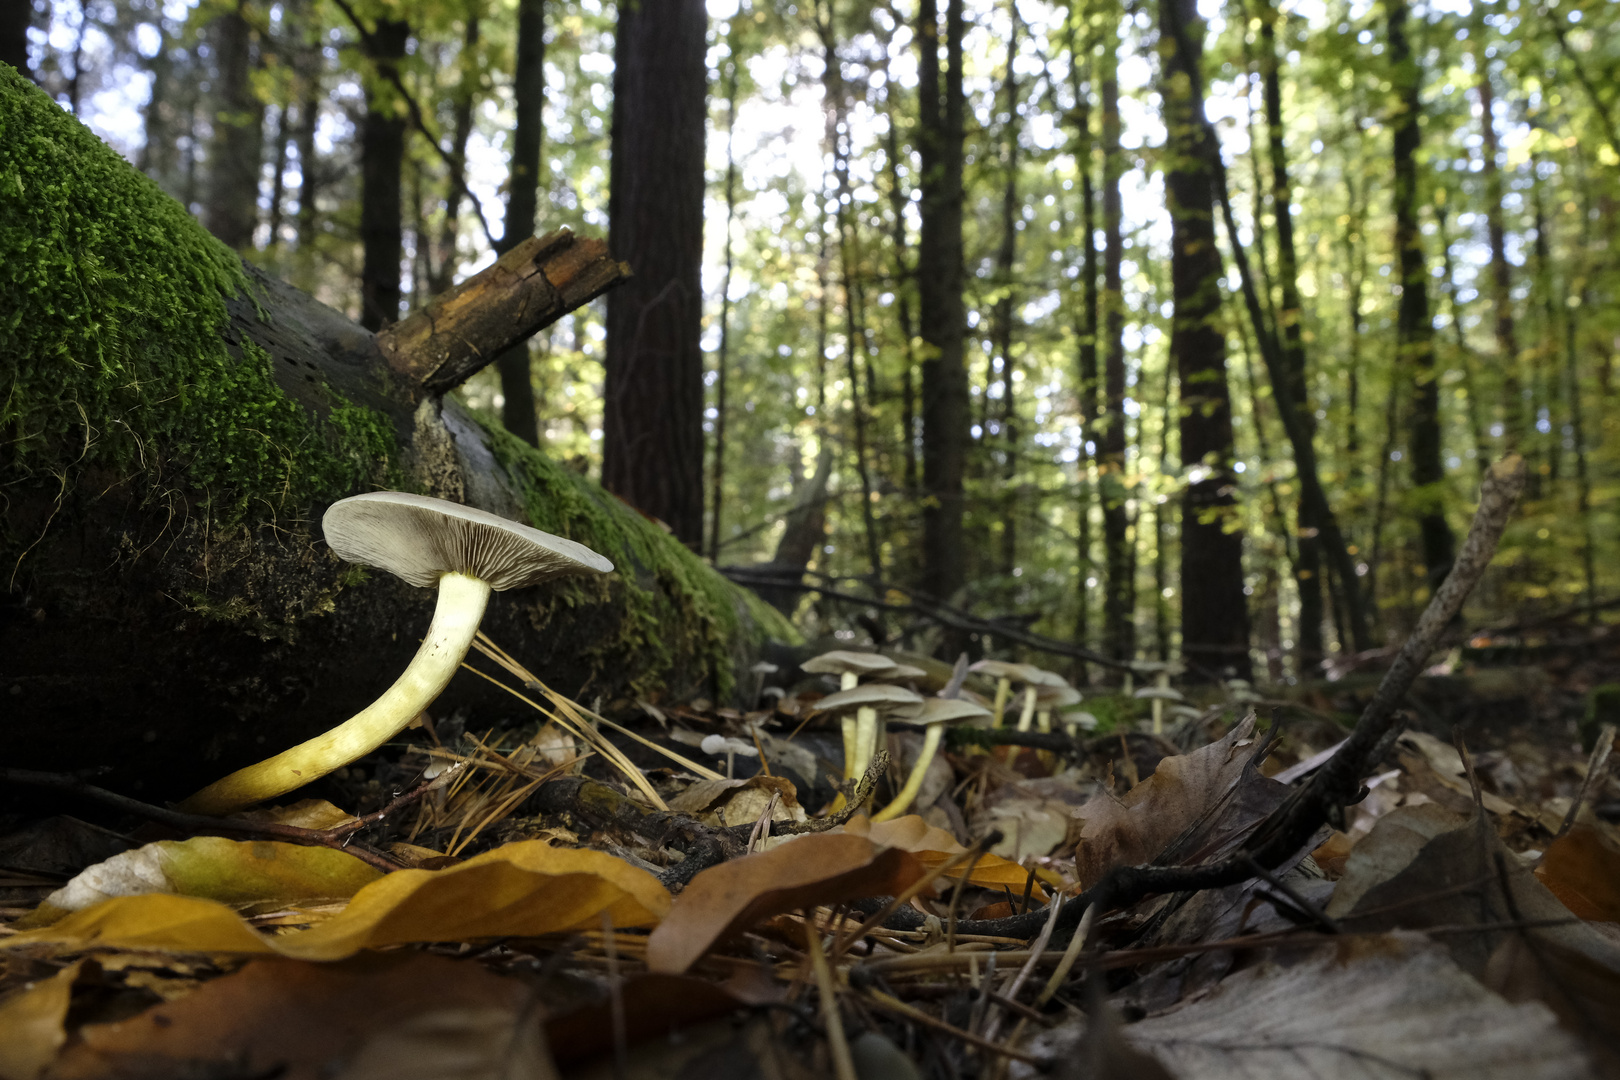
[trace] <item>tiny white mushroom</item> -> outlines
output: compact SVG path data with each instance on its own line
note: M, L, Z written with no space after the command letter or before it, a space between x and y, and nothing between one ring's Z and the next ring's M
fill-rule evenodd
M437 587L438 597L433 619L417 653L403 673L372 705L325 733L216 781L179 804L186 812L221 815L294 790L374 750L403 729L445 689L473 641L491 592L530 586L564 575L611 572L614 564L588 547L473 508L407 492L374 492L341 500L330 507L322 520L327 543L344 560L385 569L418 588Z

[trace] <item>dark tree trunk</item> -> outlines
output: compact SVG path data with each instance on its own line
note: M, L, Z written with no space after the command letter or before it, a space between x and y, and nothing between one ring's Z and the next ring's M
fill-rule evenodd
M176 92L180 87L175 77L171 43L166 20L159 19L156 27L159 37L158 49L146 63L151 79L148 101L143 109L143 143L137 159L138 168L172 194L179 194L176 119L177 115ZM8 9L26 10L28 4L12 4Z
M963 119L962 0L947 0L944 85L941 93L938 7L935 0L919 0L918 15L920 122L918 140L922 168L921 231L918 259L920 333L930 352L921 365L923 437L924 548L923 591L940 600L950 600L964 584L963 484L968 436L968 391L964 355L965 317L962 296L963 270Z
M305 39L299 52L299 72L300 96L297 139L297 152L299 168L298 208L296 218L297 243L300 269L308 269L312 260L317 231L316 206L319 183L319 168L316 138L322 94L323 53L310 28L304 28Z
M500 250L506 251L533 234L538 205L543 131L542 113L545 93L544 0L520 0L518 7L518 27L513 91L516 111L505 222ZM509 431L533 447L540 444L528 342L505 352L497 361L504 401L501 418Z
M1236 478L1232 469L1233 441L1224 334L1220 326L1222 262L1214 230L1215 201L1208 128L1200 88L1203 25L1192 0L1160 0L1163 99L1167 134L1166 195L1172 222L1172 294L1174 307L1170 348L1180 384L1179 436L1183 469L1203 474L1186 487L1182 505L1181 580L1182 654L1193 677L1207 679L1227 672L1249 678L1248 619L1244 589L1241 530L1234 528Z
M1019 448L1019 431L1013 351L1016 307L1015 270L1020 202L1018 197L1019 135L1019 99L1015 68L1018 22L1016 4L1009 4L1011 23L1007 46L1004 85L1007 119L1004 129L1003 169L1004 177L1001 213L1001 239L996 258L997 287L1001 292L992 314L996 349L1000 356L1000 381L1002 389L1001 441L1003 450L1000 571L1010 577L1016 565L1020 500L1016 484Z
M471 135L473 107L479 86L479 69L476 55L481 33L480 4L473 2L466 15L462 47L458 60L460 74L454 95L452 136L449 154L452 170L456 176L465 176L466 147ZM453 284L456 269L459 223L463 194L462 187L453 181L449 183L445 199L445 214L437 244L437 265L433 268L430 290L433 295L443 292ZM520 9L520 38L523 27Z
M1411 476L1419 521L1422 555L1431 592L1443 581L1453 561L1454 537L1444 515L1441 433L1438 411L1438 383L1434 360L1433 328L1427 293L1428 268L1424 254L1419 219L1419 190L1416 155L1421 142L1421 70L1406 37L1407 0L1386 0L1391 70L1399 106L1393 121L1393 207L1396 219L1394 243L1399 263L1401 289L1397 320L1397 357L1413 388L1410 423Z
M225 244L239 250L251 248L259 219L258 198L262 159L264 106L254 92L250 81L254 65L254 33L239 4L236 9L218 16L210 27L215 57L218 90L209 155L209 191L204 213L204 225Z
M1122 285L1123 242L1121 181L1125 164L1120 146L1121 128L1116 48L1118 31L1110 31L1104 42L1101 61L1104 253L1102 311L1105 355L1103 412L1096 434L1100 496L1102 505L1106 576L1104 603L1104 651L1117 659L1129 659L1135 656L1134 610L1135 598L1132 552L1129 548L1127 494L1124 482L1126 455L1124 308Z
M621 5L616 43L610 204L611 238L616 256L630 263L636 278L608 298L603 483L631 504L666 523L683 542L695 548L701 544L703 525L703 359L700 342L703 301L700 276L703 224L707 14L702 0L664 0Z
M288 122L288 106L284 104L278 108L275 132L273 142L274 150L272 184L269 211L267 248L274 249L279 246L284 219L285 187L284 179L288 158L288 145L291 135Z
M902 377L901 418L904 469L903 484L908 499L917 495L918 467L914 373L916 362L914 351L915 328L913 319L912 296L914 272L909 260L907 230L904 210L909 200L903 188L899 170L900 157L898 127L900 122L900 113L893 99L894 83L885 64L885 103L888 107L888 122L886 136L886 161L890 187L891 233L894 250L897 317L902 338L903 373Z
M407 22L383 19L365 39L365 52L375 69L367 80L367 110L362 127L361 233L364 255L361 286L361 325L373 332L398 320L401 300L402 214L401 183L406 137L406 118L394 106L397 92L387 80L403 57L410 32Z
M31 80L33 75L28 58L28 30L34 18L34 0L9 0L4 4L0 4L0 63L9 64Z
M1278 313L1283 358L1289 384L1289 402L1304 439L1314 441L1317 424L1308 389L1297 260L1291 208L1292 191L1282 122L1280 68L1274 29L1279 17L1272 0L1261 0L1261 59L1271 174L1272 203L1277 235L1277 264L1281 307ZM1325 655L1323 641L1324 607L1322 533L1325 522L1319 519L1317 503L1305 494L1307 485L1301 482L1297 507L1297 541L1294 575L1300 603L1297 647L1298 667L1302 677L1317 672ZM1358 587L1354 578L1347 587Z
M710 563L718 566L723 516L728 412L728 382L730 363L731 286L734 268L732 233L737 203L737 169L734 150L734 133L738 92L737 22L734 18L730 26L725 73L726 111L726 170L724 182L726 213L723 252L724 271L721 289L721 311L716 366L715 422L710 484L712 503L708 549Z
M1082 479L1078 509L1078 541L1076 644L1088 649L1091 635L1089 581L1092 569L1092 542L1091 511L1094 494L1088 479L1093 456L1086 447L1096 439L1099 384L1098 349L1100 296L1098 286L1097 248L1095 241L1096 193L1094 189L1090 89L1083 81L1089 64L1089 37L1085 56L1071 45L1071 70L1075 103L1075 156L1080 172L1080 214L1082 235L1081 303L1075 325L1078 341L1078 393L1083 434L1078 467ZM1085 661L1075 661L1075 678L1079 686L1089 684L1089 674Z

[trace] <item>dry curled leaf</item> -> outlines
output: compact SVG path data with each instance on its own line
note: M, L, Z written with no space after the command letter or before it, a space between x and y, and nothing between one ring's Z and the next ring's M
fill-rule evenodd
M48 926L0 939L0 948L49 943L67 951L93 946L176 951L282 955L311 960L333 960L351 956L363 949L418 942L454 941L507 936L532 936L596 927L605 911L620 928L655 924L668 907L668 893L654 876L609 854L594 851L554 848L536 840L506 845L444 870L400 870L361 888L343 911L311 928L270 937L255 932L231 908L212 900L163 894L118 897L71 914Z
M1082 821L1081 839L1076 852L1077 869L1082 882L1094 883L1115 866L1142 864L1156 859L1175 843L1179 861L1191 861L1200 849L1261 818L1282 800L1287 788L1260 775L1248 762L1256 749L1252 713L1220 740L1192 752L1162 759L1152 776L1131 788L1121 799L1103 791L1074 812Z
M670 911L648 939L647 961L650 971L681 975L709 948L765 918L797 909L869 896L898 894L925 873L915 856L894 848L884 848L863 837L846 834L824 833L801 836L769 851L725 862L698 873L670 906Z

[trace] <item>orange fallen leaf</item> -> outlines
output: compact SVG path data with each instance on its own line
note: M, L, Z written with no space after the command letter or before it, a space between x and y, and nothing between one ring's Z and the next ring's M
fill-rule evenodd
M1534 875L1574 914L1589 921L1620 922L1620 855L1597 830L1587 825L1577 825L1548 847Z
M864 815L856 815L843 826L844 833L868 837L873 843L913 853L925 868L931 870L967 850L949 832L928 824L920 815L909 815L874 824ZM1028 880L1029 871L1018 863L987 852L979 858L967 880L969 884L990 888L1012 888L1021 892ZM952 880L961 878L969 864L964 864L941 875ZM1045 903L1046 895L1037 884L1031 895Z
M668 914L648 938L647 965L652 972L681 974L714 945L764 919L793 910L869 896L898 894L926 873L916 857L896 848L883 848L866 838L841 832L803 835L768 851L725 862L698 873L671 905Z
M49 926L0 938L0 948L52 943L67 951L96 947L249 954L275 953L307 960L337 960L367 949L397 944L511 936L531 936L596 927L605 910L620 928L652 925L668 910L669 894L652 874L598 851L554 848L538 840L510 844L443 870L400 870L361 888L343 911L310 929L270 937L255 932L231 908L212 900L166 894L121 896L71 914Z

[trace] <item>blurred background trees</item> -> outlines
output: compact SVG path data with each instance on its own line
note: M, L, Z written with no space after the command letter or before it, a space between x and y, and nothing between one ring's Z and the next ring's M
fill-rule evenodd
M1181 660L1196 676L1314 677L1328 659L1400 640L1447 563L1485 461L1515 449L1531 461L1533 495L1469 616L1471 624L1598 624L1618 609L1620 538L1616 517L1620 153L1616 132L1620 7L1600 0L1155 0L620 0L23 0L0 17L0 59L27 72L246 257L375 328L396 320L538 228L606 231L637 281L547 331L460 390L467 402L610 488L722 566L748 573L812 633L925 649L1006 650L1023 631L1126 660ZM912 602L946 604L1000 629L913 618Z

